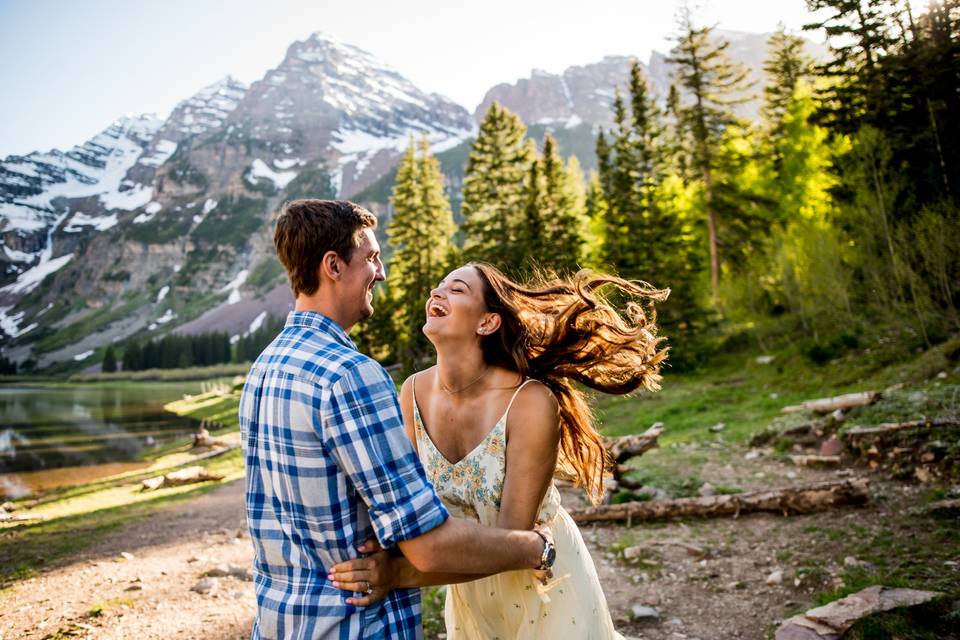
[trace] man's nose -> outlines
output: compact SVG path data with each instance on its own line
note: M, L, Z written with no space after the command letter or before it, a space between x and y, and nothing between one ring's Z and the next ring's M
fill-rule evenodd
M385 281L386 277L386 269L383 263L379 261L377 272L375 276L375 281Z

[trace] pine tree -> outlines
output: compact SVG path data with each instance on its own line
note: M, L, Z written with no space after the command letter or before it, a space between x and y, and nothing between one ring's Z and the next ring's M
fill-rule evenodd
M481 260L491 262L508 273L516 273L523 265L524 256L515 251L524 225L522 217L527 200L526 181L532 159L529 147L524 143L525 127L519 117L493 101L486 113L469 156L464 181L462 210L465 257L470 260Z
M798 83L809 78L812 68L812 62L804 52L804 39L787 33L782 25L767 41L768 52L763 68L767 77L767 82L764 88L764 104L761 112L767 122L775 131L779 130L788 107L792 102Z
M104 372L117 372L117 360L112 345L106 348L102 361L101 370Z
M689 7L681 8L678 20L680 31L668 61L676 66L676 78L688 94L687 102L678 107L678 117L689 132L692 142L691 155L692 169L703 182L705 218L707 226L710 263L711 288L714 304L719 305L719 291L721 258L718 234L715 174L720 160L720 147L727 127L739 123L732 107L747 100L747 69L728 60L726 53L729 42L713 39L712 27L696 27Z
M424 304L431 289L444 275L452 260L452 237L454 230L451 208L443 189L443 178L438 161L430 155L428 142L425 137L419 144L419 155L412 139L398 169L392 199L394 213L387 230L390 243L394 250L390 263L391 279L391 302L396 304L397 314L398 360L411 372L432 350L422 331Z
M560 157L555 138L548 133L544 138L542 155L538 162L542 185L539 200L540 215L544 223L543 241L545 245L532 255L540 257L540 261L559 270L568 272L577 270L582 251L585 216L583 203L578 191Z
M131 341L125 346L122 359L123 369L126 371L136 371L144 369L142 351L137 341Z
M825 30L833 57L818 68L820 75L832 81L822 84L820 118L832 126L846 133L853 133L861 126L860 118L865 115L872 120L877 113L877 107L883 91L881 57L899 39L892 29L900 20L902 9L895 0L806 0L807 8L812 12L828 13L820 21L803 26L808 30Z

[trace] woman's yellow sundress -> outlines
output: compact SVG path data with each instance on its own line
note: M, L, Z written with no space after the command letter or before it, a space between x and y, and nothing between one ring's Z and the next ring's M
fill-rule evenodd
M445 608L446 633L449 640L579 639L602 640L623 638L614 629L594 564L577 526L562 507L559 493L552 481L540 506L538 521L547 524L553 533L557 554L551 584L542 585L531 570L511 571L448 587ZM418 452L427 474L437 493L453 516L477 521L487 526L497 526L505 472L506 416L520 390L530 379L517 389L502 416L479 445L458 462L452 464L439 451L426 431L416 402L415 381L413 395L415 432Z

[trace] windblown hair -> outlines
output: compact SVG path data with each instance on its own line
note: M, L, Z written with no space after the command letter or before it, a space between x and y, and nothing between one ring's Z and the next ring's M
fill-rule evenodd
M480 343L485 363L500 366L538 380L550 389L558 400L561 426L560 452L557 471L585 489L596 504L602 498L604 473L612 462L596 429L593 416L584 394L574 383L609 394L623 395L642 387L652 391L659 390L660 368L667 355L667 347L661 348L662 337L657 336L656 317L652 302L666 300L670 290L658 290L645 283L626 280L615 276L583 270L566 279L550 273L539 273L527 284L517 284L489 264L472 262L483 283L483 297L489 311L501 315L501 329L483 337ZM618 309L606 294L616 296Z

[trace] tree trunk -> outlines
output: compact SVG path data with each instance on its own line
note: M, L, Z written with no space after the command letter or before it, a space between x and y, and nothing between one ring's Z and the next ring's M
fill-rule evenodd
M830 398L823 398L804 402L799 405L786 406L782 409L782 413L791 413L803 411L809 411L822 414L832 412L838 409L845 410L855 407L871 405L880 399L881 394L873 391L847 394Z
M854 427L846 431L843 436L848 439L857 439L866 436L870 436L883 435L905 430L922 429L927 429L939 427L952 427L960 426L960 417L956 416L947 417L931 420L924 419L898 423L886 423L873 427Z
M703 517L738 516L742 513L761 512L781 513L785 515L815 512L842 505L860 505L868 501L868 482L862 479L826 482L774 490L752 492L732 495L722 495L661 501L633 502L611 505L604 505L571 510L570 514L577 523L601 521L642 521L678 517Z

